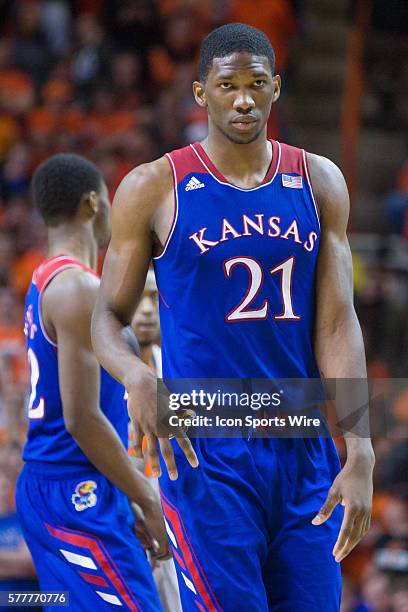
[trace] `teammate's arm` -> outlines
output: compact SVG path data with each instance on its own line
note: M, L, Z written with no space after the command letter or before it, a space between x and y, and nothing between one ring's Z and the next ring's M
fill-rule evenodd
M80 270L73 269L60 273L43 294L42 306L44 319L51 328L58 345L58 363L59 383L65 424L68 431L73 437L93 465L134 502L141 507L154 537L160 545L158 556L166 559L169 555L168 544L158 499L147 479L133 465L115 429L103 413L99 405L100 391L100 367L92 349L90 333L91 318L99 286L99 280L91 274Z
M318 260L317 274L315 336L315 354L322 377L328 379L357 379L354 384L340 384L342 397L336 398L336 410L341 420L359 412L368 402L365 354L361 330L353 304L353 284L351 255L346 232L349 213L349 200L347 188L341 172L332 162L319 156L309 154L308 159L311 177L321 217L321 241ZM343 431L347 449L347 462L333 483L326 501L314 520L314 524L320 524L327 520L338 503L346 507L341 530L333 552L337 561L341 561L356 545L368 530L370 523L372 496L372 474L374 463L374 456L369 434L368 411L364 410L352 431Z
M158 477L161 473L157 445L157 439L171 479L176 479L178 474L171 445L168 438L157 438L157 380L148 366L134 354L122 335L123 328L129 325L142 294L153 250L154 236L162 237L163 243L169 228L163 226L163 210L169 198L173 199L173 182L168 162L163 158L141 166L125 177L118 189L114 199L112 211L112 238L105 258L100 290L92 322L92 340L97 357L106 370L124 385L128 393L128 409L135 428L135 453L142 458L141 444L142 434L146 435L148 452L153 474ZM177 441L192 466L196 467L198 463L195 453L187 437L178 437Z

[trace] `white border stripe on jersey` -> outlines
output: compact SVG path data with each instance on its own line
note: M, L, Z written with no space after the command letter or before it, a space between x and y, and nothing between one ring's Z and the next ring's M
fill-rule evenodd
M191 580L181 571L181 574L187 587L195 594L197 594L197 592Z
M177 543L176 538L167 521L165 517L164 520L166 531L174 547L177 549L178 547Z
M82 555L77 554L67 550L59 549L60 551L66 559L69 562L82 567L95 570L98 569L94 562L92 558Z
M308 167L305 148L302 151L304 165L306 176L310 191L318 223L320 229L320 219L319 212L316 201L308 169Z
M281 146L279 142L275 141L278 146L278 160L275 172L271 178L267 183L262 183L256 187L250 188L242 188L231 183L227 181L223 181L216 177L213 173L208 167L192 143L190 146L193 150L198 158L206 169L209 174L219 183L228 186L237 190L245 192L249 192L254 191L267 186L271 184L275 178L278 172L280 164L281 158Z
M173 217L172 226L168 235L162 252L157 256L151 258L154 260L159 260L165 253L169 244L175 228L177 223L179 206L178 201L178 189L177 176L175 167L174 163L169 154L164 155L169 161L171 166L173 177L174 184L173 187L174 192L174 196L175 214L173 211Z
M96 590L96 593L105 601L113 605L119 606L123 606L121 602L117 596L112 594L106 593Z

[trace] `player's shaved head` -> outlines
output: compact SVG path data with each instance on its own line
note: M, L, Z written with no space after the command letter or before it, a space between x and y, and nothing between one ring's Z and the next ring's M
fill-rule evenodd
M103 178L97 167L85 158L75 154L56 154L45 161L38 167L34 174L32 184L32 192L35 205L47 225L52 226L74 217L84 195L94 191L99 194L103 184Z
M202 84L205 82L213 63L213 59L226 57L236 52L246 52L258 56L267 57L273 76L275 69L275 56L274 51L270 42L266 35L258 29L248 25L240 23L231 23L222 26L214 30L203 40L200 51L199 66L199 78Z

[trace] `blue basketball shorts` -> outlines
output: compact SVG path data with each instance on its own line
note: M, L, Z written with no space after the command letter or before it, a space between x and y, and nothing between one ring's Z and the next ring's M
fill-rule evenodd
M160 481L162 504L178 577L183 612L202 610L234 612L238 610L262 612L269 610L276 612L338 612L340 607L341 587L340 565L335 562L332 552L341 524L344 509L338 505L328 521L320 526L311 525L311 521L323 503L330 487L341 466L332 438L288 439L253 438L247 439L192 439L199 461L199 468L190 467L174 440L173 444L179 475L178 481L170 481L163 463Z
M70 599L69 610L76 612L122 609L138 612L157 612L162 610L159 598L146 555L134 533L134 518L127 497L103 476L91 468L35 465L27 462L17 482L16 497L17 510L24 536L31 553L39 579L41 591L68 591Z

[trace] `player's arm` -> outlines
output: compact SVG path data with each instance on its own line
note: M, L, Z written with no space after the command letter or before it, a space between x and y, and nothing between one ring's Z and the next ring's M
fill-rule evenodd
M112 238L105 258L100 290L92 321L92 340L96 355L106 370L124 385L128 393L128 409L135 428L135 453L142 458L141 444L142 434L146 435L148 452L154 476L159 476L161 472L158 454L157 439L171 479L177 479L177 470L171 444L167 438L157 438L157 385L156 378L148 366L137 357L123 338L122 329L129 325L142 294L153 249L153 236L165 236L169 228L163 226L163 208L173 195L173 185L171 173L167 160L161 159L141 166L125 177L118 189L114 199L112 211ZM193 468L197 465L197 458L188 438L180 436L177 440Z
M343 431L347 450L346 464L333 483L326 501L313 522L318 525L328 519L338 502L346 507L341 530L333 552L337 561L341 561L355 546L368 530L370 522L372 498L372 474L374 463L374 455L369 434L369 412L361 408L368 405L365 353L361 329L353 306L353 281L351 255L346 232L349 214L349 200L347 188L341 172L332 162L319 156L309 154L308 159L311 177L321 217L321 239L317 271L315 338L315 354L322 377L328 379L354 379L354 383L339 384L340 393L336 401L337 415L340 421L353 421L353 415L358 414L358 419L351 431Z
M44 319L51 327L58 344L58 363L59 383L65 424L68 431L74 438L92 464L114 484L126 494L129 499L140 506L153 531L153 535L160 544L160 555L168 556L168 546L159 501L148 481L133 465L115 429L100 408L100 367L92 349L90 333L91 318L99 286L99 280L92 275L81 270L72 269L61 273L45 291L42 302Z

